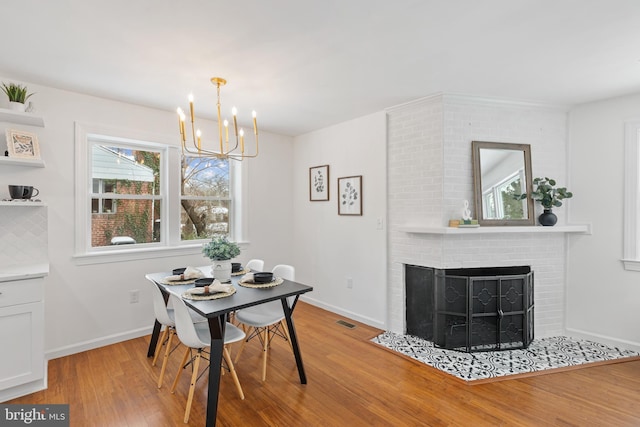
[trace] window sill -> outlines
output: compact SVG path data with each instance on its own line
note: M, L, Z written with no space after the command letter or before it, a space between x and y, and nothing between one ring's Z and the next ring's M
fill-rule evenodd
M128 245L117 245L118 249L97 252L84 254L77 254L73 257L77 265L86 265L111 263L169 257L192 255L198 254L202 256L202 246L204 242L188 244L179 246L163 247L153 246L155 247L136 247L128 249L122 247ZM242 250L247 247L248 242L238 242Z
M167 247L142 247L127 249L123 249L121 244L117 250L112 250L83 254L75 254L74 259L77 265L86 265L121 262L158 258L180 256L198 254L202 252L202 243L195 245Z
M624 267L624 269L630 271L640 271L640 260L628 260L624 259L622 260Z

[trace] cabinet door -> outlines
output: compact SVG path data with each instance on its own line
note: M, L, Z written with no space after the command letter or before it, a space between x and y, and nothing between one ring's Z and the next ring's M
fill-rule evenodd
M0 390L23 384L43 378L44 374L44 341L43 336L44 314L44 303L40 302L21 304L0 308L0 359Z

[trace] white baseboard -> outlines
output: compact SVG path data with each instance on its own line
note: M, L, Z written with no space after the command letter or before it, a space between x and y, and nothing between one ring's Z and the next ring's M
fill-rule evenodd
M326 304L313 298L306 296L301 296L301 300L312 305L351 319L368 325L374 327L385 330L386 328L385 323L368 317L362 316L352 312L345 310L339 308L332 305Z
M152 326L138 329L99 338L51 350L45 352L45 357L48 361L54 359L109 345L128 340L151 334L152 330Z
M608 336L593 333L586 331L570 328L566 328L566 335L576 338L584 339L620 348L635 351L640 353L640 343L624 340Z
M20 397L24 396L43 390L47 388L47 383L46 378L42 379L31 382L0 391L0 402L4 402Z

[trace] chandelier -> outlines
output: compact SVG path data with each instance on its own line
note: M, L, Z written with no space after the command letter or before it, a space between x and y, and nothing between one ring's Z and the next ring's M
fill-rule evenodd
M187 143L185 127L185 112L180 108L176 109L178 114L182 149L183 156L187 155L204 158L231 159L241 161L246 158L258 157L258 134L256 116L256 112L252 111L253 123L253 131L255 138L255 151L250 154L245 153L244 131L241 127L238 131L237 116L237 110L234 106L232 109L234 137L231 144L229 142L229 123L226 119L223 121L221 115L220 88L226 84L226 79L219 77L212 77L211 82L216 86L217 92L217 114L219 146L217 150L203 148L202 143L202 134L200 129L196 129L195 123L194 104L194 99L191 93L188 98L190 114L192 143Z

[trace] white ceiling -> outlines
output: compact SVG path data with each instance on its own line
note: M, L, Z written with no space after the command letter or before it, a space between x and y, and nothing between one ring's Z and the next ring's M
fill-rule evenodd
M2 2L0 33L0 76L168 110L187 106L186 95L193 91L197 113L210 118L215 106L215 89L208 80L215 75L227 78L228 84L222 90L222 109L238 106L240 120L249 121L251 109L257 110L261 129L288 135L298 135L439 92L456 93L569 105L640 91L640 0L243 0L227 1L205 0L107 0L17 0Z

